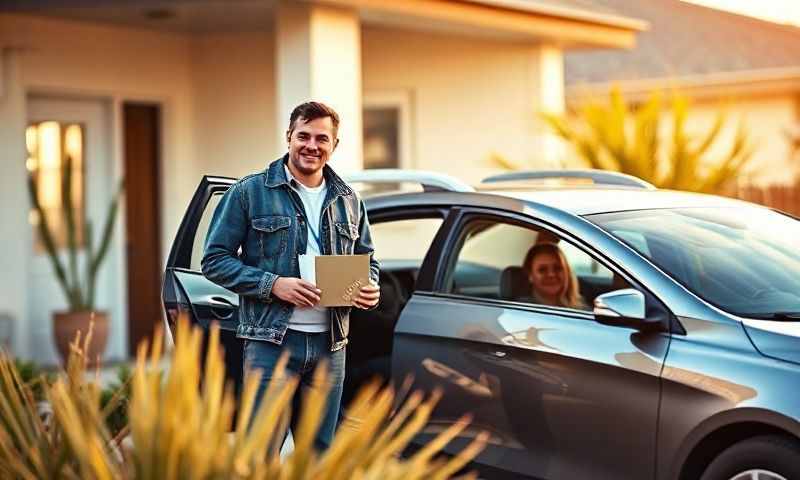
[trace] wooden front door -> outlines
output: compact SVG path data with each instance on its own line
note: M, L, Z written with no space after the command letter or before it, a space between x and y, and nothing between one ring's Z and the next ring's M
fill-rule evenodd
M142 339L150 337L156 326L161 323L163 313L160 297L161 272L159 191L160 179L160 107L156 105L127 103L123 107L126 191L127 245L129 352L134 353L138 344Z

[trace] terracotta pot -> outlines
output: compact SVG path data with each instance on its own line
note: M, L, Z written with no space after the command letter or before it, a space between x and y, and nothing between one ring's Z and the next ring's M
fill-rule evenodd
M91 342L87 354L87 361L89 365L97 365L105 350L108 337L108 316L107 312L87 311L81 312L54 312L53 317L53 329L56 346L63 362L66 365L70 350L69 344L75 340L77 332L81 331L81 346L92 323L93 323Z

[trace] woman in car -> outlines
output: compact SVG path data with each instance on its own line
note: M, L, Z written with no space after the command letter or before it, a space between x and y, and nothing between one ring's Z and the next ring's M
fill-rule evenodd
M539 304L580 309L586 308L585 304L578 291L578 282L567 261L565 256L557 244L548 242L537 242L527 253L523 265L528 277L531 287L531 297L523 300Z

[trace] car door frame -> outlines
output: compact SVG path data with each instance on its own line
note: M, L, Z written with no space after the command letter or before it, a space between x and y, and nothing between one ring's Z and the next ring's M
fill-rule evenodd
M420 205L416 203L387 205L378 200L378 206L373 206L374 198L365 200L368 220L371 226L397 221L421 219L441 219L442 223L439 227L419 266L416 282L412 285L406 302L410 300L421 284L430 285L431 272L424 268L429 260L435 239L441 231L449 215L449 207ZM364 374L361 363L351 363L352 358L348 357L346 368L345 392L344 396L345 402L353 398L359 386L363 385ZM367 317L373 312L355 310L351 312L350 329L350 340L356 340L348 343L348 355L352 354L359 346L359 337L363 336L357 330L361 315ZM391 342L394 338L394 330L402 312L402 307L391 329ZM385 365L388 369L389 378L391 374L391 351ZM383 377L385 372L371 372L371 378ZM354 369L358 371L354 380L349 372Z
M199 227L213 195L223 195L238 179L227 177L205 175L201 180L190 201L172 244L165 269L162 290L162 300L166 315L169 334L174 339L179 318L188 317L191 325L201 328L203 332L201 363L205 361L205 353L209 339L209 328L212 322L220 326L220 341L224 349L224 359L226 367L226 378L233 384L234 392L237 398L241 390L241 380L243 373L243 342L236 337L236 327L238 323L238 296L206 279L201 271L192 269L192 256ZM202 305L196 305L192 300L198 296L203 299ZM207 315L201 314L200 307L205 311L211 312L213 317L206 319ZM186 282L191 283L193 291L187 291Z
M191 268L192 249L199 224L208 203L212 196L217 193L226 191L238 180L230 177L204 175L191 199L172 243L166 264L162 289L162 303L165 310L169 330L174 335L177 317L191 308L186 293L180 290L179 284L174 277L174 271L194 272Z

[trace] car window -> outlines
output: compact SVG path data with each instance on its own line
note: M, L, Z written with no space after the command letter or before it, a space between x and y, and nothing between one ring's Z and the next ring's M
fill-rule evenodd
M606 268L595 259L587 254L579 248L568 242L563 241L558 243L565 255L574 273L580 278L586 278L590 277L609 282L613 281L614 275L612 271Z
M648 258L652 256L652 254L648 245L647 239L641 232L621 229L615 231L616 236L628 244L634 247L638 251Z
M787 313L800 312L800 221L779 213L762 208L738 206L645 210L592 215L586 217L628 244L698 296L726 311L743 316L771 318Z
M376 221L369 226L375 250L375 257L380 263L380 283L384 300L392 296L398 299L401 308L416 288L419 272L425 257L437 233L443 222L443 218L439 217L430 218L418 217L419 218Z
M499 271L509 265L521 265L528 248L535 242L538 235L537 231L509 224L490 222L480 222L472 225L471 230L459 253L459 261L463 263L469 263L495 269Z
M418 269L421 265L428 250L438 230L443 222L443 218L414 218L412 219L392 220L371 224L370 230L375 250L375 258L382 263L392 262L401 263Z
M205 209L198 225L196 233L193 241L190 268L191 270L200 271L205 241L212 217L225 191L217 191L212 194Z
M476 220L466 225L446 275L445 292L470 297L540 304L549 304L569 308L588 309L597 295L613 290L628 287L627 283L583 250L550 232L493 220ZM526 258L534 245L539 245L532 253L533 262L525 266ZM534 264L542 270L542 275L532 275L530 270ZM545 259L551 260L547 266ZM553 268L553 273L545 270Z

